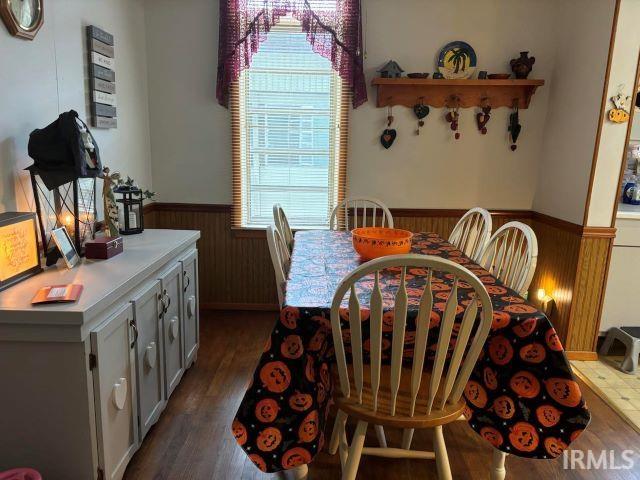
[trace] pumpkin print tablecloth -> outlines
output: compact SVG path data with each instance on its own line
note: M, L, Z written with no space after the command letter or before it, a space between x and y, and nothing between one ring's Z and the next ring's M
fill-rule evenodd
M325 443L325 429L332 388L330 369L334 354L329 318L332 299L339 283L347 274L362 263L352 246L350 233L330 231L303 231L297 233L287 285L285 303L232 425L232 434L260 471L273 472L310 463ZM467 405L465 414L471 428L494 447L517 456L544 459L557 457L588 425L590 416L554 328L544 315L435 233L414 235L412 252L447 258L470 269L486 285L494 307L493 324L483 352L465 389ZM413 334L418 303L425 285L424 272L409 268L407 275L409 306L405 352L406 357L413 355ZM451 288L452 278L443 274L440 278L434 276L432 287L436 299L430 321L429 343L435 343L438 337L439 318ZM399 282L399 271L388 270L381 274L381 288L391 299ZM367 301L371 286L365 283L357 285L362 307L363 335L368 333ZM391 310L384 317L383 348L389 356L393 316ZM469 289L461 282L458 289L459 302L468 299ZM348 321L343 322L343 334L347 347L349 339ZM427 351L433 356L434 345Z

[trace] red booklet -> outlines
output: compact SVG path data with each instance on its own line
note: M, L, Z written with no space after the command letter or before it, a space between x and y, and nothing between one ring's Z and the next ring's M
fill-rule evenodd
M83 285L77 284L69 284L67 285L59 285L47 286L40 289L32 300L32 304L63 303L68 303L77 301L81 294L83 289Z

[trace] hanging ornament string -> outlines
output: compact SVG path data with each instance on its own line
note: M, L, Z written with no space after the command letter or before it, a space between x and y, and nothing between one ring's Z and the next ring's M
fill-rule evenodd
M488 98L482 98L481 107L481 111L476 114L476 119L477 127L481 134L486 135L487 131L486 124L490 121L491 106L489 105Z
M387 128L383 132L380 138L380 142L385 149L389 149L395 140L397 133L395 129L389 128L394 121L394 117L392 111L392 107L390 104L387 108Z
M418 125L415 134L418 135L420 134L420 128L424 126L424 118L429 114L430 110L428 106L423 104L423 97L419 97L418 102L413 107L414 113L418 119Z
M512 143L510 147L512 151L516 151L517 147L516 143L521 132L522 126L519 121L519 112L518 103L517 99L514 99L513 106L513 110L511 114L510 114L508 130L509 131Z
M460 116L459 111L459 98L455 96L452 96L448 105L449 110L445 116L446 121L450 123L451 130L455 132L454 137L456 140L460 139L461 135L459 131L459 120Z

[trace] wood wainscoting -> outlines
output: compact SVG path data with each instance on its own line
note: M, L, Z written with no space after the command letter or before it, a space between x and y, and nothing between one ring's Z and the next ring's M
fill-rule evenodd
M145 223L151 228L182 229L196 229L201 231L201 238L198 243L199 255L200 305L203 310L217 309L260 310L277 310L278 306L274 275L265 235L237 235L231 228L231 218L232 210L230 205L153 203L147 206L145 212Z
M598 359L595 354L603 305L612 248L615 235L615 228L601 227L586 227L583 231L578 262L576 270L576 276L571 313L568 322L567 341L566 345L568 350L579 353L593 353L589 359Z
M536 272L529 290L529 296L535 303L535 294L541 287L555 299L555 307L551 315L551 320L570 355L576 358L592 358L596 342L610 252L615 229L585 227L535 212L524 210L492 211L494 230L509 221L518 220L531 225L536 233L539 244L539 254ZM145 208L146 222L150 228L198 229L203 234L199 242L200 264L201 307L206 310L221 309L277 310L277 293L267 244L263 231L231 230L231 205L152 203ZM466 210L438 209L391 209L395 226L412 231L430 231L448 237L456 223Z

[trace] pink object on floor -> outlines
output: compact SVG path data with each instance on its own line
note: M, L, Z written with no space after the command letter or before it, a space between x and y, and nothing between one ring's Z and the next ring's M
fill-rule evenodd
M42 480L42 476L35 470L30 468L16 468L4 472L0 472L0 480Z

